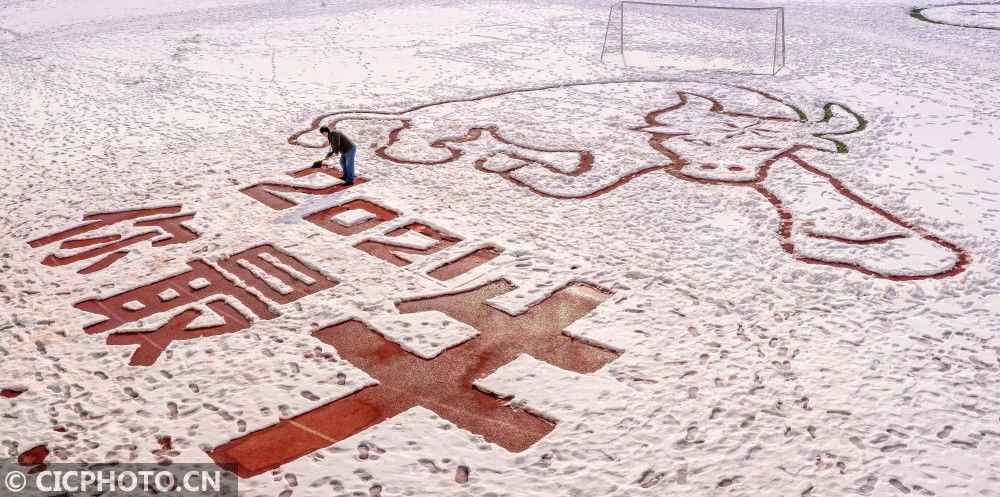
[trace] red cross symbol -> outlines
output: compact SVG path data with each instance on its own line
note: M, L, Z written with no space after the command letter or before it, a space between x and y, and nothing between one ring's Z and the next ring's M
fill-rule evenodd
M340 356L376 379L380 383L314 410L218 447L210 454L218 463L236 463L243 477L256 475L340 441L416 406L423 406L455 424L511 451L523 451L554 429L551 421L527 412L511 409L503 400L477 389L472 382L489 375L521 354L527 354L562 368L581 373L593 372L618 357L617 353L582 342L565 334L564 328L588 314L610 295L589 285L573 284L558 291L520 315L513 316L486 304L488 300L510 291L515 287L505 280L500 280L450 295L413 300L397 304L402 314L436 310L476 328L481 335L428 360L412 355L360 322L352 320L316 331L315 337L333 346Z

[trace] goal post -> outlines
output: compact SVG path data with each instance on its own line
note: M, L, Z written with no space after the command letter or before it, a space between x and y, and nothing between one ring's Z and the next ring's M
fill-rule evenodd
M784 7L750 7L718 6L683 4L663 3L639 0L623 0L613 4L610 8L601 57L602 62L607 54L615 54L624 56L626 40L626 29L625 18L626 9L638 7L646 7L672 9L698 9L706 11L735 12L741 11L766 15L773 15L774 40L772 58L772 76L785 66L785 20Z

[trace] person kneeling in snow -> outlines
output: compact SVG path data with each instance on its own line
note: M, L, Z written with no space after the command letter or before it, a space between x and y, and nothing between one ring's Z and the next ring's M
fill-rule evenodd
M320 168L325 160L336 154L340 154L340 164L343 175L344 184L353 186L355 178L355 160L356 148L352 141L342 133L324 126L318 131L326 137L331 147L331 151L326 156L323 160L318 161L313 164L313 168Z

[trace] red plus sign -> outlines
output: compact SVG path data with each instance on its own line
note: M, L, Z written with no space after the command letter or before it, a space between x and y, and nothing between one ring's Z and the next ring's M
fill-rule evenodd
M487 300L510 291L514 288L508 281L499 280L459 293L404 302L397 305L403 314L436 310L478 329L480 335L429 360L410 354L358 321L348 321L314 332L315 337L335 347L339 355L377 380L378 384L299 416L218 447L211 455L219 463L236 463L242 476L258 474L342 440L416 406L423 406L455 424L511 451L522 451L552 431L553 422L527 412L511 409L503 400L475 388L473 381L488 375L523 353L562 368L582 373L593 372L616 358L617 353L582 342L564 334L563 328L589 313L608 297L606 293L586 285L574 284L560 290L518 316L512 316L486 304Z

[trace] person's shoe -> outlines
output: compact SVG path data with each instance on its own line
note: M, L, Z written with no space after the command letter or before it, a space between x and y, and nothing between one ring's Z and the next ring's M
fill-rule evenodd
M322 161L318 161L313 163L312 168L318 168L322 167L323 164Z
M342 183L346 186L350 186L354 185L354 181L345 181Z

